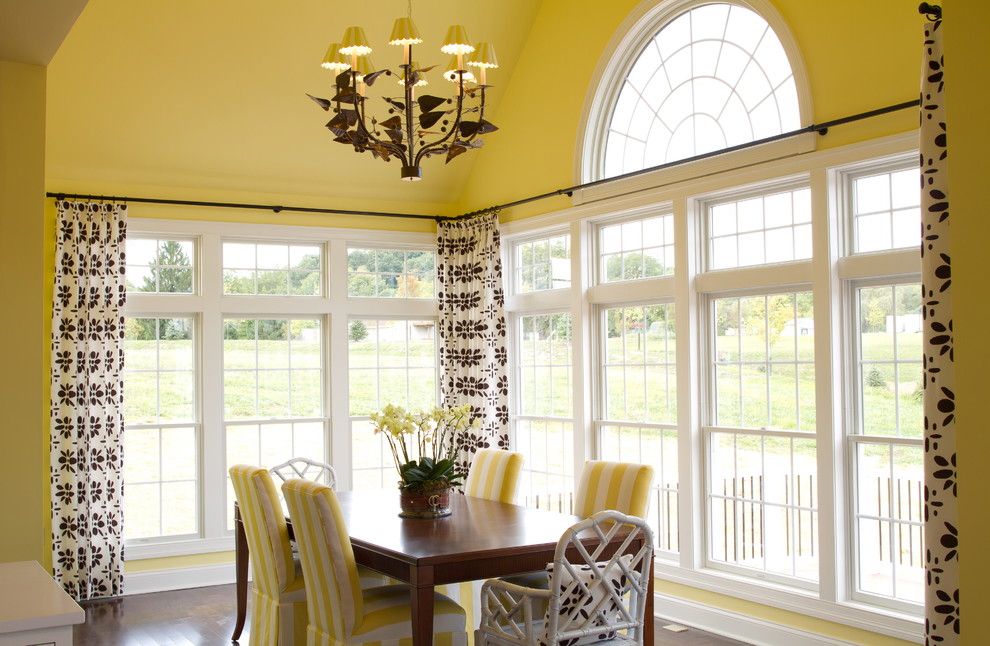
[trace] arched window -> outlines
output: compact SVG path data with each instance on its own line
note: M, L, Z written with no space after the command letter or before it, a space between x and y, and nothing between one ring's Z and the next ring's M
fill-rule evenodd
M800 128L802 113L792 60L797 57L795 47L785 48L780 36L764 17L745 5L725 3L700 4L683 11L684 2L679 2L679 14L667 9L639 22L639 29L624 40L611 65L597 95L597 123L589 123L594 144L585 150L593 156L585 165L585 179L611 177L760 139Z

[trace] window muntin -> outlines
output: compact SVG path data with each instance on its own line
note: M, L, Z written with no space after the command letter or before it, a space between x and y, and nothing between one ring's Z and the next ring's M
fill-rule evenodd
M126 259L125 274L127 291L131 293L190 294L194 292L195 257L195 248L193 240L148 238L133 236L126 240Z
M513 244L514 289L516 293L525 293L555 289L569 288L571 283L570 236L565 234L532 240L521 241Z
M573 482L572 357L572 321L569 313L521 315L517 320L516 355L517 413L514 417L514 447L526 456L520 479L520 500L526 505L570 511Z
M435 293L435 252L431 250L420 250L365 248L348 248L348 293L349 297L400 298L432 298Z
M222 244L223 291L224 295L271 295L294 296L319 296L322 292L322 247L317 244L297 244L227 241Z
M764 194L743 199L707 204L708 247L708 268L713 270L807 259L812 257L812 242L810 188L800 188L792 190Z
M810 291L714 298L711 302L711 380L714 397L712 419L715 425L705 428L708 463L708 558L713 564L755 570L791 583L812 585L818 580L817 511L817 474L815 426L814 321Z
M125 539L130 540L191 535L198 531L198 462L195 396L195 365L194 322L192 318L167 318L135 317L126 319L124 347L125 356L124 385L124 448L127 458L124 463L124 483Z
M676 386L676 341L673 303L605 308L601 313L600 330L602 339L600 376L602 416L597 421L601 459L651 464L655 472L655 486L650 498L649 522L653 526L658 549L674 553L678 551L678 470Z
M388 446L382 438L373 434L368 415L389 403L413 410L430 408L437 403L438 379L436 320L369 319L356 318L349 321L348 356L349 392L352 451L352 488L357 489L380 488L393 485L397 478Z
M760 15L742 6L719 3L694 7L666 24L643 48L622 84L611 113L604 141L603 177L611 177L794 130L800 127L800 113L796 86L788 57L776 33Z
M227 318L224 322L224 416L225 420L304 418L321 417L323 409L321 320L316 319L272 318L254 319Z
M714 298L712 311L713 343L712 372L714 387L714 422L716 426L759 429L765 428L815 432L814 323L811 292Z
M603 283L671 275L674 271L674 250L673 215L666 214L599 226L599 281Z
M921 243L920 193L918 186L918 170L915 166L900 170L849 177L850 206L852 221L854 253L872 252L903 248L919 247Z
M891 604L922 604L924 584L923 495L923 391L921 287L917 282L858 286L854 291L854 308L857 320L855 343L858 376L856 387L858 406L852 439L855 472L854 521L855 542L852 546L855 564L854 588L857 594L880 598Z

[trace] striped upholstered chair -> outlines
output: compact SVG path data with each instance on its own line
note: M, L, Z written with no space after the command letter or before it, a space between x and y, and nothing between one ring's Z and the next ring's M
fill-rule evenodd
M302 643L307 623L304 580L292 556L286 521L273 480L268 470L256 466L234 465L229 471L247 539L254 582L252 597L251 643L266 646L292 646Z
M589 518L595 514L606 510L617 511L626 515L646 519L648 511L649 494L655 472L651 466L634 463L626 463L602 461L587 461L584 466L575 496L573 513L583 519ZM537 571L503 578L507 581L528 588L548 589L549 581L546 571Z
M306 646L329 646L367 644L392 644L404 646L412 644L411 603L410 587L405 585L389 585L362 589L350 540L336 496L329 487L306 480L289 480L281 486L292 519L304 575L309 591L307 597L308 619ZM463 646L467 640L464 609L448 597L436 593L434 599L434 646Z
M588 518L600 511L607 510L619 511L624 514L645 519L647 517L649 494L654 475L653 467L641 464L600 461L587 461L584 466L576 493L573 513L583 519Z
M514 503L519 475L523 461L523 455L519 453L495 449L483 449L476 453L470 468L464 487L465 495L506 503Z

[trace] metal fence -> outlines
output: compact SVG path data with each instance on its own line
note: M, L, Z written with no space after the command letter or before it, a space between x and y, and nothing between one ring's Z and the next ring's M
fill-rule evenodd
M814 556L817 545L817 531L814 513L817 509L817 483L814 475L783 476L783 507L796 512L785 513L779 527L766 527L764 476L760 475L723 479L720 489L713 492L718 499L711 502L723 506L720 540L722 555L712 555L720 560L735 561L764 557L764 533L783 532L785 539L786 555ZM876 477L874 497L871 486L869 509L860 509L859 514L886 520L877 523L876 548L880 561L896 559L899 565L923 567L923 553L921 524L923 505L922 482L910 479ZM657 550L676 552L679 548L678 517L678 492L676 483L666 487L654 487L648 520L653 529ZM571 492L545 492L522 497L524 506L564 513L573 513L575 495ZM740 540L735 540L737 528ZM885 521L891 525L885 529Z

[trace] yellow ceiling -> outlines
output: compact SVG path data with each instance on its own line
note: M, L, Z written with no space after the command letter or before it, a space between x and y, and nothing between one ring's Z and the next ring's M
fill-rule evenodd
M416 210L454 208L479 151L471 151L445 166L441 157L423 162L424 181L412 184L399 181L399 162L386 163L331 141L324 113L304 95L329 96L329 74L318 66L328 41L338 40L346 25L362 24L375 50L372 57L378 68L400 64L401 50L386 43L393 19L406 13L406 1L271 0L171 0L167 2L135 2L131 0L91 0L48 67L46 176L49 189L91 187L93 192L130 187L182 187L210 200L212 191L228 196L236 192L339 199L348 205L368 199ZM493 86L491 121L498 123L498 101L520 54L540 0L415 0L412 13L426 42L413 55L421 65L447 64L438 46L450 22L464 23L471 39L494 42L501 67L488 77ZM446 95L451 89L436 70L430 74L431 88ZM377 84L370 93L380 96Z
M0 0L0 60L38 65L47 65L84 7L86 0L33 0L29 2L22 0Z

